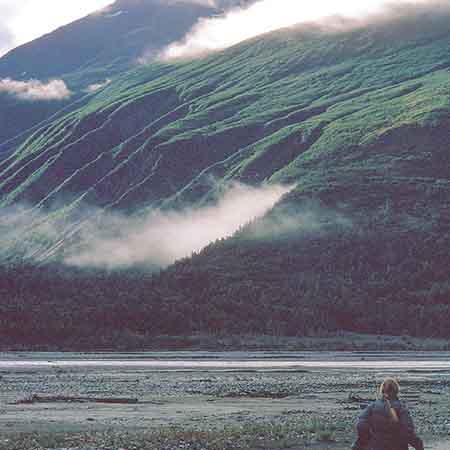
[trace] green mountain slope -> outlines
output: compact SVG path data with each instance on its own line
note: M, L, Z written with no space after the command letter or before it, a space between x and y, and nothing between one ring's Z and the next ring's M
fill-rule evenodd
M127 335L131 346L159 334L185 334L217 331L280 334L315 334L335 330L450 337L448 321L450 291L447 270L449 264L450 176L449 154L450 134L450 25L449 16L413 16L336 34L313 27L298 27L268 34L197 62L145 66L122 75L84 105L36 132L7 160L0 164L1 206L5 208L23 203L32 207L22 241L29 242L39 228L54 225L58 232L54 241L39 243L38 253L55 257L55 241L64 243L82 225L84 205L136 213L155 207L171 208L200 204L212 194L211 177L218 183L236 180L251 184L284 183L296 186L268 216L240 230L233 238L218 243L156 275L142 277L125 273L83 275L83 300L70 287L79 274L58 276L53 289L41 297L29 294L29 284L13 281L14 305L9 307L13 318L19 303L52 305L65 297L52 318L56 330L45 342L57 342L66 329L66 345L81 342L73 324L92 316L83 325L89 329L103 313L106 319L101 332L109 343L118 327ZM52 276L25 268L21 279L51 285ZM27 336L42 336L41 330L29 316ZM65 316L72 307L78 311L70 320ZM49 310L46 306L39 313L45 319ZM41 211L34 222L31 212Z
M58 29L53 32L17 48L0 58L0 79L7 78L22 81L36 79L45 82L54 78L63 79L72 93L71 98L52 101L25 101L4 93L0 93L0 143L12 138L47 119L54 113L84 97L89 91L90 86L100 85L135 66L138 60L143 57L150 60L169 43L181 39L197 21L201 17L208 17L221 11L219 6L214 8L186 2L174 4L159 0L121 0L115 2L111 6ZM6 152L11 146L0 146L0 159ZM229 3L237 4L238 0Z

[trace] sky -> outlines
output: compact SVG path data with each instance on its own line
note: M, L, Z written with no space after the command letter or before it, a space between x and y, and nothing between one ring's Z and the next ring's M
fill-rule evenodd
M0 0L0 55L2 55L11 49L34 39L52 31L57 28L113 3L113 0Z

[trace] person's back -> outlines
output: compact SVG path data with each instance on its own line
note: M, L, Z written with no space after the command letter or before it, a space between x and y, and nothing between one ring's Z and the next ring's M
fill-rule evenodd
M395 380L387 379L381 386L380 391L382 398L370 404L359 417L357 425L358 438L353 446L353 450L408 450L408 444L412 445L416 450L423 450L423 443L417 436L415 432L414 425L408 410L403 403L399 401L397 396L399 391L398 384Z

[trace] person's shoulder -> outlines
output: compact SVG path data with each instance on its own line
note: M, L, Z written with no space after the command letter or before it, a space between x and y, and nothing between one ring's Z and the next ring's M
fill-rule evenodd
M370 413L375 412L379 410L383 407L383 403L381 402L377 399L370 402L366 407L366 411Z
M387 407L387 403L382 399L377 399L371 403L371 407L374 412L379 414L386 415L388 409ZM394 400L392 401L391 402L391 406L398 411L402 409L402 408L398 402L397 404L395 400Z
M384 407L384 401L381 399L377 399L371 402L372 407L376 408L379 407Z

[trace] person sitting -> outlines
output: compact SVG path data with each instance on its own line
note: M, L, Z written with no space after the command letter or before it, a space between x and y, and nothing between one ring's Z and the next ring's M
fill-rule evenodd
M405 405L401 402L398 397L400 389L398 382L392 378L387 378L382 383L379 390L380 398L368 405L359 418L357 424L357 430L358 436L351 450L408 450L408 445L413 446L417 450L422 450L424 449L422 440L416 435L414 424L409 412Z

